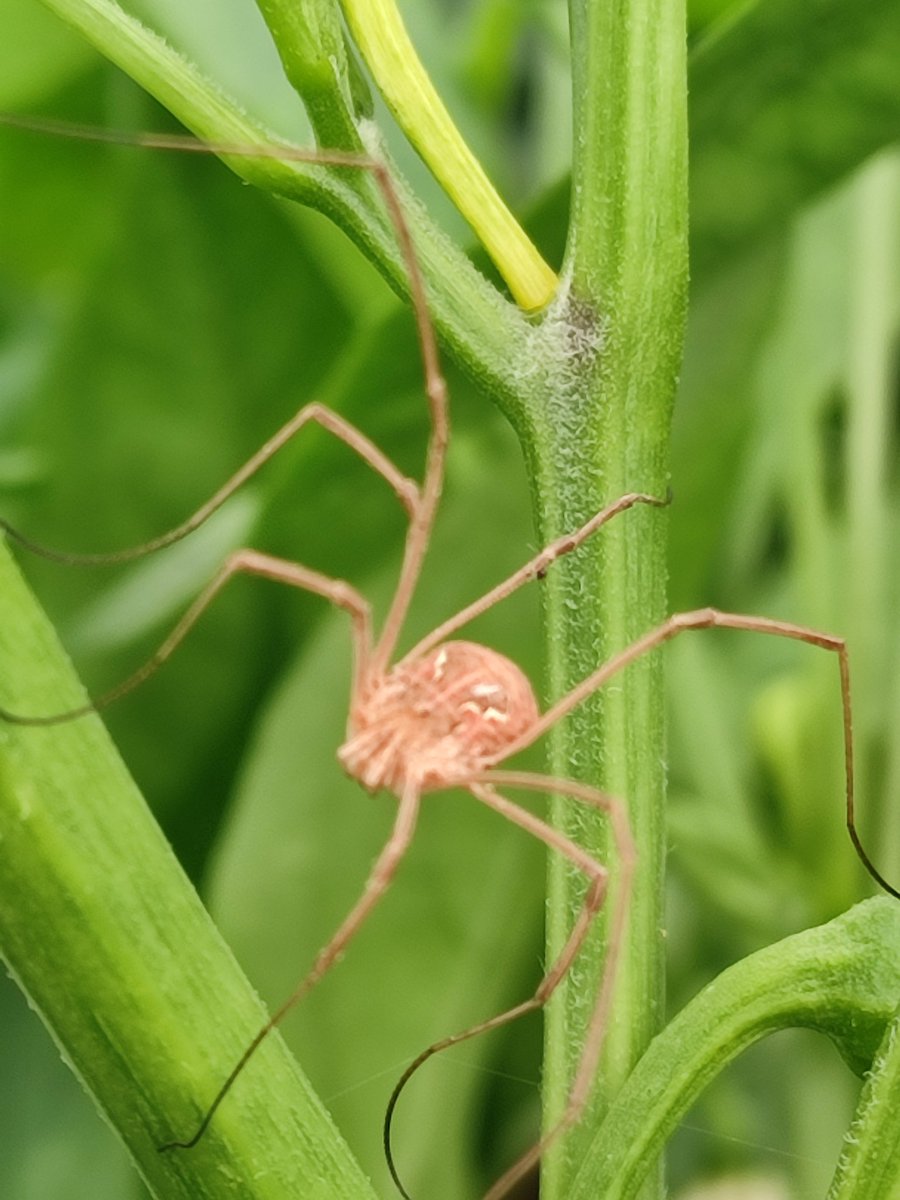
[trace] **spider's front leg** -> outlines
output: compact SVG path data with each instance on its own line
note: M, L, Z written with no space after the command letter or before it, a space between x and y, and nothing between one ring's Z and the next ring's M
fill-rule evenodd
M363 433L339 414L316 401L304 406L229 478L211 497L183 522L162 534L139 545L112 552L79 554L44 546L31 539L4 519L0 517L0 530L29 552L50 560L73 566L99 566L124 564L170 546L184 539L199 528L310 422L316 422L343 442L388 483L412 520L420 502L418 484L403 475L386 455Z
M390 459L362 432L337 413L315 401L304 406L204 503L182 523L143 544L110 553L73 554L37 544L0 517L0 530L33 554L71 566L101 566L127 563L173 545L197 530L309 423L316 423L339 439L388 483L414 524L422 507L418 485L399 471ZM343 581L335 580L309 568L248 549L234 551L152 657L123 682L89 703L63 712L43 715L20 714L0 707L0 720L19 725L52 725L103 709L143 683L171 656L212 601L235 574L248 573L283 582L322 596L352 614L355 652L354 678L357 685L369 666L372 654L370 607L363 597Z
M530 735L517 742L512 750L522 749L545 733L557 722L605 684L616 674L647 653L689 630L724 628L760 633L801 642L829 651L837 657L842 702L845 773L845 808L847 829L857 855L868 873L884 891L900 900L900 889L891 884L876 867L862 844L856 827L852 716L849 658L845 640L839 636L778 619L723 611L709 607L672 615L605 662L552 706L542 717Z

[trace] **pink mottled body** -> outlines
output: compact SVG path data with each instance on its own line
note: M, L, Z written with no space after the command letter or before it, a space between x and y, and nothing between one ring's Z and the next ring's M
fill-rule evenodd
M337 754L347 773L371 791L387 788L399 796L412 779L422 792L470 782L472 776L503 756L503 751L534 726L540 712L529 680L514 662L487 647L467 641L451 641L439 645L424 656L403 661L362 689L351 714L347 739Z

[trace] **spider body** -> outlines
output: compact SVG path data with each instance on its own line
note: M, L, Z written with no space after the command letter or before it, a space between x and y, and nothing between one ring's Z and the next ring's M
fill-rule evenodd
M519 667L503 655L477 643L459 640L442 643L421 657L411 657L365 683L351 711L348 737L337 755L346 772L371 792L386 788L400 797L412 780L420 793L465 783L503 755L537 721L540 712L530 683Z

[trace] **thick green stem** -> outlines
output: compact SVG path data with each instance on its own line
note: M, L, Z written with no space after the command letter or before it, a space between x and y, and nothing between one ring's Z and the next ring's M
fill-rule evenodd
M355 108L360 102L369 110L370 98L360 93L359 81L347 56L339 10L332 0L257 0L257 4L279 52L286 76L294 89L302 99L319 144L328 148L352 151L361 149L355 122Z
M0 726L0 949L8 966L46 1022L74 1068L124 1142L153 1196L194 1200L235 1197L235 1179L242 1180L240 1195L259 1200L296 1196L361 1200L373 1192L279 1036L269 1038L217 1114L215 1125L196 1149L159 1153L160 1144L192 1134L202 1112L266 1015L221 939L129 777L98 718L90 717L45 728ZM0 545L0 658L3 664L3 705L21 712L52 713L84 702L84 696L48 625L23 583L4 545Z
M681 353L686 293L686 59L683 5L666 0L618 0L610 5L573 0L570 10L574 70L575 148L572 219L565 273L570 289L558 309L562 327L554 373L548 380L532 455L540 525L546 537L574 527L615 496L634 489L665 495L670 414ZM612 1100L661 1021L662 1012L663 698L660 666L656 656L628 670L619 684L572 716L553 742L554 770L597 783L626 800L640 860L602 1070L591 1101L589 1118L547 1158L543 1183L547 1197L567 1196L575 1165L584 1160L590 1129ZM665 610L665 515L657 511L636 511L625 515L549 580L545 589L551 692L560 695L604 657L659 621ZM605 951L601 932L550 1008L545 1073L547 1120L552 1123L565 1103ZM559 947L582 895L583 883L566 866L551 866L549 950ZM610 858L606 824L558 802L555 819L603 862Z

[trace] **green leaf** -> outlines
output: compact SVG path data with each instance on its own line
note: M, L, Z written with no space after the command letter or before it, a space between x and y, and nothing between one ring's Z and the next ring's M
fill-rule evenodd
M45 95L62 87L79 73L91 59L90 49L42 8L37 6L30 0L6 0L4 16L4 34L0 47L0 107L25 109L39 103Z
M861 6L853 0L820 0L816 4L786 3L781 0L757 0L729 13L705 35L692 54L690 67L692 272L695 278L710 274L728 259L786 224L791 215L900 134L900 11L893 0L874 0Z

